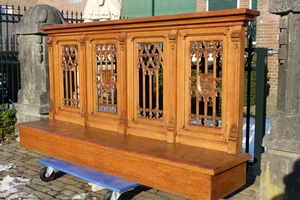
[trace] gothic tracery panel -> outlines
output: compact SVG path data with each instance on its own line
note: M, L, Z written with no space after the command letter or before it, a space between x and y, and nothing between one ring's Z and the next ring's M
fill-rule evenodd
M63 46L62 47L62 59L63 91L63 106L68 107L78 108L80 107L79 94L80 94L79 87L79 75L78 54L78 46L76 45L65 45Z
M210 41L194 41L190 42L189 50L190 54L191 63L190 86L190 124L198 126L210 127L217 128L221 128L222 91L222 41L216 40L212 40Z
M117 113L117 69L116 44L98 44L95 46L96 70L95 76L96 80L97 99L96 103L97 109L100 112Z
M164 63L163 50L163 43L160 42L156 43L142 43L138 44L138 99L138 117L143 118L160 120L163 119L163 67Z

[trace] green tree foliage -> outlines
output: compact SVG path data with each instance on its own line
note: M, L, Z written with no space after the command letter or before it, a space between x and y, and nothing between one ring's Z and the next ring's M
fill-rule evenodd
M15 132L16 114L16 109L13 105L11 108L8 104L3 104L1 105L0 106L0 137L2 141L6 141L9 142L15 139L16 139L17 135Z
M250 72L251 74L250 94L249 92L250 95L250 104L251 106L256 104L256 73L257 72L254 71ZM248 92L248 74L249 72L245 72L244 79L244 106L247 106Z

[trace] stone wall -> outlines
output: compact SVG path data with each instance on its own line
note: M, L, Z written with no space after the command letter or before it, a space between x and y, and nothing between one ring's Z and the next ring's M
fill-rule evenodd
M300 199L300 180L299 182L300 173L300 103L299 99L300 95L300 81L299 77L300 73L299 62L300 64L299 50L300 42L299 38L300 28L300 4L299 0L270 0L270 12L280 16L280 27L279 43L280 47L278 56L279 62L278 92L277 99L277 107L272 117L270 134L265 136L263 142L263 146L269 149L263 155L261 165L262 170L261 181L261 195L262 199Z

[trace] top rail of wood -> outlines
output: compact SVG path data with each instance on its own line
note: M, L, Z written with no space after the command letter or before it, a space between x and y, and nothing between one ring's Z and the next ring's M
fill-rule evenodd
M197 12L181 14L168 15L137 18L124 19L118 20L113 20L94 22L75 24L46 25L39 28L47 34L55 33L56 32L65 33L70 32L75 30L79 32L84 32L88 30L102 30L100 29L118 30L126 28L145 28L156 27L156 29L158 24L163 28L167 28L167 26L185 26L186 29L188 25L204 24L207 26L216 26L215 22L216 23L237 22L242 22L245 26L248 21L253 21L254 17L259 15L261 13L258 11L245 8L241 8L237 9L233 9L213 11L201 12Z

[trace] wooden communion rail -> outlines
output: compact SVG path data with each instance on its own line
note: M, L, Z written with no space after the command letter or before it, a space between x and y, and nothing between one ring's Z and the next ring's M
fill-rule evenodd
M66 161L179 195L194 199L218 199L232 192L242 186L246 179L246 162L250 158L249 154L241 152L244 63L245 27L260 12L247 9L228 10L173 15L88 23L46 26L40 27L48 36L50 93L50 101L49 120L17 124L21 138L21 146Z

